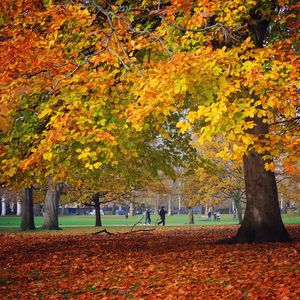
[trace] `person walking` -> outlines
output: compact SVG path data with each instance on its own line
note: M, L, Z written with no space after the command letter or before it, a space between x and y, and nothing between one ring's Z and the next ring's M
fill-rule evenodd
M211 219L211 211L209 211L208 214L208 221L212 220Z
M219 222L220 222L221 219L221 215L219 211L217 211L216 216L216 221Z
M150 211L147 207L145 214L145 225L149 224L150 226L151 222Z
M236 215L237 217L236 212L236 211L234 208L232 212L233 222L237 221Z
M164 209L164 206L162 206L159 212L160 219L161 220L157 223L159 227L160 224L164 224L162 225L165 226L165 215L166 213Z

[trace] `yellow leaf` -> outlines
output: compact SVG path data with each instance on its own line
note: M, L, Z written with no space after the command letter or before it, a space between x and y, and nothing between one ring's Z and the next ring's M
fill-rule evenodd
M275 167L274 162L269 162L271 163L265 163L265 169L268 171L274 171Z
M179 128L180 132L183 133L184 133L191 128L191 127L190 123L189 123L185 121L181 121L177 123L176 127Z
M10 169L7 173L7 174L9 177L13 177L16 173L16 168L14 167Z
M47 108L43 110L38 116L39 119L41 119L52 112L52 110L53 109Z
M99 167L103 164L101 162L97 162L93 164L93 166L95 169L99 169Z
M43 153L43 157L45 161L46 160L51 161L53 154L50 152L47 152Z

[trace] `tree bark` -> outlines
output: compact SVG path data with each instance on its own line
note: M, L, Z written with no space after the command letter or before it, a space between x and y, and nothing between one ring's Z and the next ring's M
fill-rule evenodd
M171 216L172 216L172 195L169 195L168 202L168 215Z
M60 214L61 216L65 215L65 206L64 203L61 207L61 211Z
M96 216L95 222L96 220L95 225L96 227L100 227L102 226L101 213L101 207L100 203L101 205L99 198L99 194L97 198L96 197L94 198L95 212L95 218Z
M234 196L234 203L236 210L238 218L239 224L241 224L243 220L242 211L241 202L241 198L240 194Z
M194 224L194 220L193 209L192 207L188 207L188 224Z
M21 218L21 225L20 229L23 231L31 230L35 230L34 218L33 209L33 188L31 187L29 188L25 188L24 191L22 207Z
M240 228L233 242L242 243L282 242L288 242L292 240L285 228L281 218L276 181L274 172L266 171L264 166L266 161L262 159L262 154L260 154L253 148L243 159L245 177L246 199L247 198L245 215ZM268 133L268 125L262 122L261 118L254 117L255 127L248 132L259 137Z
M130 205L129 214L130 216L134 216L135 214L135 203L131 202Z
M1 211L1 215L4 216L6 215L6 200L4 195L2 195L1 202L1 209L2 207Z
M59 230L58 218L58 214L59 202L62 189L61 184L54 184L51 178L49 178L48 181L48 187L45 198L44 222L42 227L43 229L52 230Z

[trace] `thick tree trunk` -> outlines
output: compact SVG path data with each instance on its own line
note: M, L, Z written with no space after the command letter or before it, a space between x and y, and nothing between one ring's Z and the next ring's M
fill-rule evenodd
M194 220L193 209L192 207L188 207L188 224L194 224Z
M264 167L264 161L261 156L253 149L248 155L244 157L244 166L247 204L244 218L240 228L233 242L242 243L280 242L289 242L291 239L282 221L279 207L276 183L274 173L270 171L266 171Z
M48 181L48 188L46 194L45 201L44 222L42 227L43 229L52 230L58 230L60 229L58 223L58 214L59 202L62 189L61 184L54 184L51 178L49 178Z
M21 225L20 229L23 231L31 230L35 230L34 218L33 209L33 191L32 187L30 188L26 188L24 189L24 193L22 205L21 220Z

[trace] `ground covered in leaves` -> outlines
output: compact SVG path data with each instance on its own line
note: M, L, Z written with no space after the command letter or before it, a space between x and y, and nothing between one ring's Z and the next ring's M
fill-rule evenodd
M2 234L0 248L0 299L165 299L300 299L300 226L291 225L287 227L295 242L286 244L236 245L215 244L216 240L232 236L238 227L232 226L178 228L174 229L160 228L154 231L110 235L102 234Z

